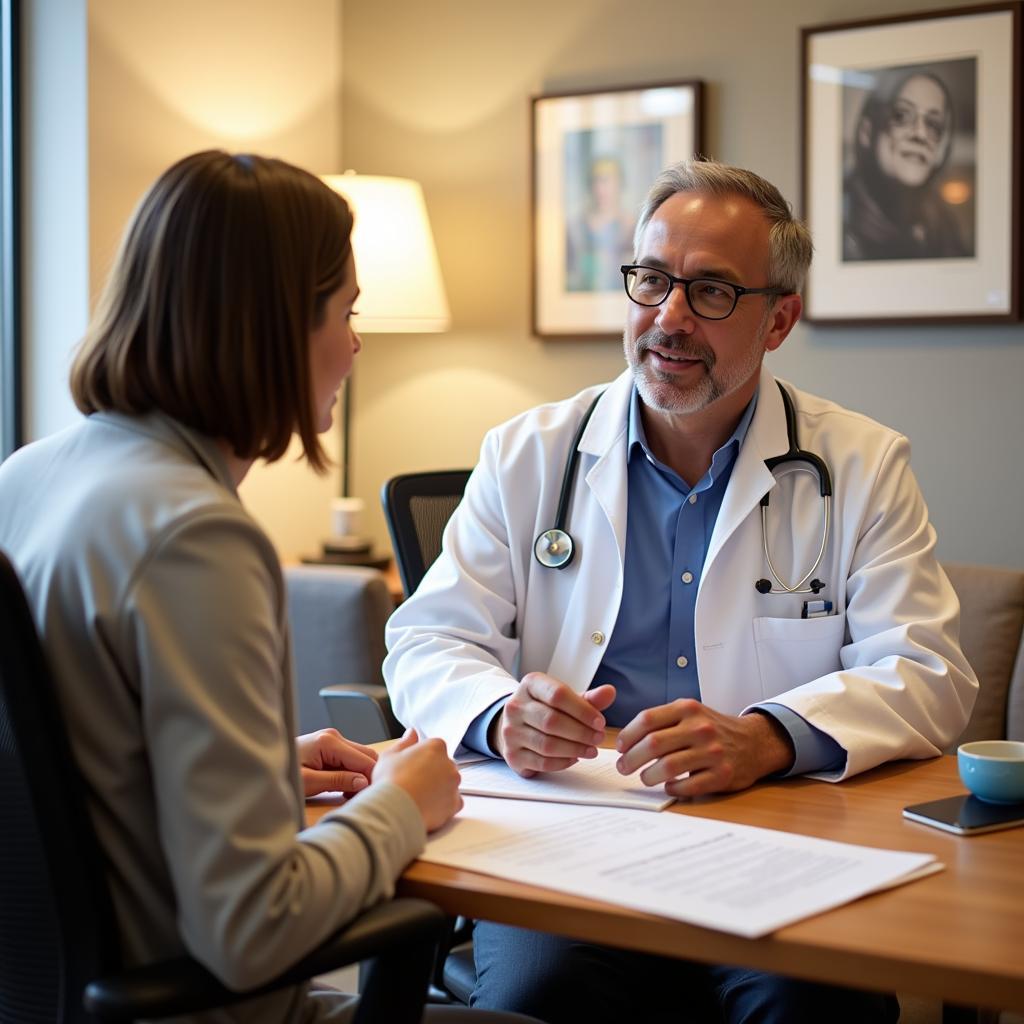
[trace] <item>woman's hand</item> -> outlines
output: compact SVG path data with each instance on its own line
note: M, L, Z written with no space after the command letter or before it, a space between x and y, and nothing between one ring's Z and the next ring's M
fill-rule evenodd
M448 756L444 743L439 738L420 740L416 731L409 729L399 741L381 754L375 775L376 782L388 779L405 790L417 804L428 833L446 824L464 805L458 789L460 775L455 764Z
M378 753L370 747L346 739L335 729L330 728L297 737L296 742L305 796L309 797L325 791L339 791L349 794L357 793L368 786L378 759Z

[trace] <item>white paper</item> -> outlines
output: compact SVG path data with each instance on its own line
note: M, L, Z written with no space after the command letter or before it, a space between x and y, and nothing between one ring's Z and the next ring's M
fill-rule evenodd
M460 763L461 779L460 790L463 794L562 803L588 804L659 811L673 803L674 798L666 794L662 787L646 787L636 774L622 776L614 766L620 754L611 749L598 749L598 758L581 760L566 770L524 778L515 773L504 761L491 759L471 764Z
M420 859L554 889L752 938L865 895L942 868L933 856L863 847L675 813L649 814L627 809L513 801L469 796L456 820L431 837Z

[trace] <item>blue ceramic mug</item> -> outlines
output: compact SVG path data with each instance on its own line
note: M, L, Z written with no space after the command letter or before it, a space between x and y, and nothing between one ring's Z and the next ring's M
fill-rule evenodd
M967 742L958 748L958 767L961 780L974 795L983 800L994 803L1009 803L1024 802L1024 742L1005 740Z

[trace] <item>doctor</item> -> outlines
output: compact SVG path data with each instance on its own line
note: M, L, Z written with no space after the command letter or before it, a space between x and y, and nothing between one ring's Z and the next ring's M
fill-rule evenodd
M526 413L488 433L465 496L446 529L444 550L417 591L390 619L385 673L399 719L427 734L502 757L520 774L558 770L594 755L607 725L618 727L619 770L681 798L741 789L768 775L806 774L836 782L892 759L935 757L967 724L978 682L958 647L958 602L934 555L935 534L912 472L907 438L854 412L779 383L761 363L782 344L802 312L800 292L811 257L811 238L776 188L750 171L698 160L669 167L653 185L637 223L634 266L625 268L627 370L612 383ZM689 1010L733 1022L896 1020L895 999L747 971L663 961L483 923L475 936L478 981L473 1004L516 1009L552 1021L637 1019L637 1001L687 989ZM565 467L581 423L594 405L581 437L564 527L574 540L574 558L562 569L541 564L534 542L554 524ZM830 523L819 479L803 462L765 463L797 446L820 457L832 479ZM796 409L788 431L783 385Z

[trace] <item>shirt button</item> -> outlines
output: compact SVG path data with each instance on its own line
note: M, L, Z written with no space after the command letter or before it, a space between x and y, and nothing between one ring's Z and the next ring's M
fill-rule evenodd
M687 667L688 663L688 659L684 656L680 656L676 661L677 666L681 669Z
M596 645L600 645L604 643L605 637L602 631L594 631L590 637L591 641Z
M688 500L691 505L697 503L697 494L691 493Z
M693 574L688 571L681 574L681 579L684 584L690 584L693 580Z

